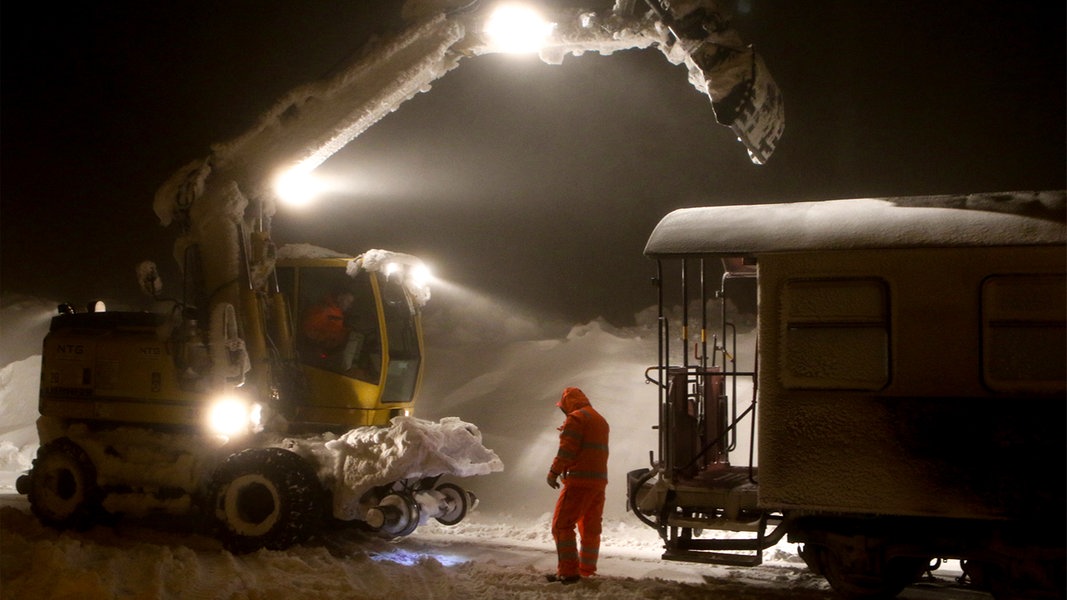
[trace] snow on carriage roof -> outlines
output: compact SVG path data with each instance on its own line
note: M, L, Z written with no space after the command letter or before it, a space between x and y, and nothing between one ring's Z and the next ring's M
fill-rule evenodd
M1067 237L1067 207L1064 191L1040 191L958 195L919 196L875 199L871 198L775 204L701 207L675 210L664 217L655 228L646 244L645 255L652 256L714 254L728 255L791 251L887 248L1064 244Z

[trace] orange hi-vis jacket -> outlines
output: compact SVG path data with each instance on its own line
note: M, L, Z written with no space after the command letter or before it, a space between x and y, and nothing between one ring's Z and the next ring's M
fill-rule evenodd
M303 331L307 338L317 345L324 349L331 349L336 348L343 344L348 338L348 330L344 322L344 311L331 299L324 303L313 307L309 310L302 323Z
M607 465L608 457L609 427L607 422L591 405L587 397L579 388L569 387L564 390L561 400L556 404L567 414L566 419L560 430L560 439L558 452L551 465L550 472L563 475L564 486L603 489L608 484L608 474Z

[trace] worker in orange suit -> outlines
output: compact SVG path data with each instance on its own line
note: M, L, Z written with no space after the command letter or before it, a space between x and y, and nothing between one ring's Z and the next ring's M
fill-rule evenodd
M341 346L345 343L349 335L349 329L345 322L345 313L352 306L354 299L353 293L342 291L329 294L320 302L309 309L302 322L302 329L304 334L315 346L318 351L324 354Z
M609 424L592 406L587 396L578 387L567 387L557 405L566 416L561 432L558 451L547 476L547 484L556 490L560 487L559 480L562 476L563 488L559 495L552 520L552 532L557 548L558 561L557 572L546 577L550 581L571 584L596 574L606 487L608 482L607 469L609 433ZM579 548L575 533L576 526L581 543Z

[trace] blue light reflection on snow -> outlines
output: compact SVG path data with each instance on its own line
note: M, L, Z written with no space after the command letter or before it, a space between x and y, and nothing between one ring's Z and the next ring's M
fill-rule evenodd
M439 552L421 551L400 548L396 548L386 552L376 552L370 553L370 558L377 562L385 561L406 566L413 566L430 561L434 561L445 567L449 567L469 562L470 558L456 554L444 554Z

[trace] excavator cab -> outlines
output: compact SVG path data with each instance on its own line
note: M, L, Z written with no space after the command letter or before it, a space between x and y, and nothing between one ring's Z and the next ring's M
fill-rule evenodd
M276 271L280 295L288 300L292 324L291 349L307 389L292 406L291 421L308 425L321 424L330 429L347 430L358 426L387 424L392 417L410 415L421 379L423 364L423 347L419 309L405 286L405 277L384 271L359 270L350 276L348 258L299 258L279 261Z

